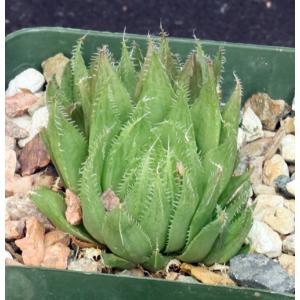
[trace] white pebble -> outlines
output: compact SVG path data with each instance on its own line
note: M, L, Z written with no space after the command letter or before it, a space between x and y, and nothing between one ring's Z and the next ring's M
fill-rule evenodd
M295 180L294 180L290 181L290 182L286 184L286 188L288 192L294 196L295 196Z
M246 134L243 129L239 128L238 127L237 143L237 148L240 149L246 142Z
M262 124L260 120L254 112L249 106L244 113L243 118L242 125L246 135L246 141L249 142L253 141L264 136L264 133L262 128Z
M22 89L27 89L31 91L33 93L40 91L43 86L45 82L44 76L38 71L32 68L29 68L19 74L13 79L9 82L8 88L6 92L7 97L8 96L12 96L14 95Z
M295 136L291 134L288 134L282 139L281 144L281 154L285 161L290 162L294 162L295 160Z
M280 256L282 247L282 242L280 238L279 234L272 230L269 226L262 222L254 220L254 222L248 236L252 243L253 250L258 253L264 254L271 258Z
M42 106L44 107L41 107L35 111L32 117L32 121L30 130L29 131L29 135L28 137L24 139L20 139L18 142L19 147L23 148L28 142L32 140L35 135L39 133L42 129L42 128L47 127L48 121L48 114L49 116L48 110L46 106Z

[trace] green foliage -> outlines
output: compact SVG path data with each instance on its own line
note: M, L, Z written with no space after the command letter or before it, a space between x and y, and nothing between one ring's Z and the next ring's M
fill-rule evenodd
M95 241L105 244L111 252L103 255L104 262L110 267L129 268L139 264L152 271L160 269L174 256L186 262L223 263L227 261L240 250L252 224L252 209L246 207L249 188L249 173L236 177L232 175L237 158L236 142L241 98L241 86L237 77L235 89L224 107L220 107L220 82L224 59L220 50L212 61L205 55L198 39L195 48L182 66L169 47L167 36L163 31L159 48L149 37L146 58L142 57L137 44L130 48L124 39L122 43L122 56L118 64L114 65L107 48L102 48L93 58L88 68L82 56L83 38L76 44L70 64L66 65L60 88L53 79L47 86L47 100L49 111L49 123L42 135L55 166L66 187L79 196L83 213L82 225L71 226L64 217L65 206L63 195L43 188L38 189L30 195L39 209L59 228L86 241ZM105 207L105 193L109 189L118 200L111 210Z

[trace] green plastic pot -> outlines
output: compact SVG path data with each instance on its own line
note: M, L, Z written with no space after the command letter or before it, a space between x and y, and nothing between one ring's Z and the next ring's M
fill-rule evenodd
M157 279L126 277L126 276L37 268L10 266L6 266L6 299L12 300L17 299L52 299L141 299L145 300L158 298L166 300L193 299L247 300L251 299L272 300L294 299L293 295L275 293L270 291L249 288L216 286L178 282ZM295 78L294 72L295 56L294 49L288 48L227 43L210 41L203 41L204 50L210 54L214 54L219 46L224 46L226 57L225 73L223 75L223 84L224 98L226 99L233 87L233 71L239 76L243 84L243 101L256 92L265 92L269 94L275 99L284 99L290 104L294 96ZM119 59L123 34L62 28L45 28L24 29L6 36L6 86L11 79L26 68L30 67L41 69L41 62L47 58L59 52L70 56L72 48L78 38L87 34L84 47L84 56L87 60L102 45L108 45L114 56ZM170 38L170 44L173 51L185 57L193 47L193 39ZM147 40L146 36L127 34L126 39L137 41L145 52Z

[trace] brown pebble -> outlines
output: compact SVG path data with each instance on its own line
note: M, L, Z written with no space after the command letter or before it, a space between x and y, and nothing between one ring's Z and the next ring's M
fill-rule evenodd
M67 188L65 195L65 200L67 208L65 212L65 216L68 222L73 225L77 225L81 223L82 217L82 212L80 204L80 198L70 190L68 189Z
M18 159L20 163L21 167L21 172L22 176L26 175L30 175L34 173L37 169L44 167L48 165L50 161L50 157L45 146L44 145L39 135L36 135L33 139L24 146L20 152L19 159Z
M43 261L45 249L44 248L44 236L45 230L43 224L38 221L35 217L29 217L26 222L26 234L25 238L21 239L15 241L15 243L22 251L22 257L25 265L40 266L41 262Z
M7 116L11 117L15 117L23 115L28 109L38 101L39 97L29 92L23 93L25 92L21 92L16 94L12 96L6 96L5 99L5 111Z

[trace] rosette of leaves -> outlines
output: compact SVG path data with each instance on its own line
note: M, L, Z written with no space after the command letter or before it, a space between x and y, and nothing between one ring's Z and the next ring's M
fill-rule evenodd
M63 191L55 192L46 188L39 188L32 193L32 199L39 209L59 228L83 240L105 244L109 250L103 254L104 261L109 267L128 268L138 265L153 271L163 268L171 258L176 257L185 262L224 263L239 251L252 224L252 209L246 205L249 188L249 173L233 177L237 156L237 135L241 98L241 85L236 77L234 90L225 105L221 106L220 82L223 58L221 50L212 60L205 55L199 41L195 39L195 48L183 64L171 52L166 35L162 33L159 43L149 38L146 56L142 57L141 52L136 44L131 49L123 40L121 59L117 64L104 46L92 59L90 65L86 66L81 51L83 39L79 40L74 49L72 58L65 68L60 86L52 79L47 88L47 101L49 113L48 127L43 130L42 137L65 188L79 196L83 214L82 224L74 226L68 223L64 216L65 206Z

